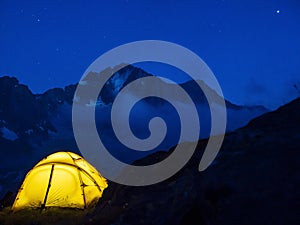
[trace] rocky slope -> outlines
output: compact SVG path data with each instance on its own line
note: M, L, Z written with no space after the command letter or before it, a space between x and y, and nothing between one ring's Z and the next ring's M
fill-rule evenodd
M215 162L206 170L200 173L197 169L206 141L199 141L197 149L191 161L177 174L171 178L161 183L146 187L131 187L120 185L110 182L95 212L87 216L85 224L119 224L130 225L134 224L211 225L242 225L269 224L275 225L290 224L298 224L299 218L300 194L299 190L300 180L299 166L300 152L300 119L299 115L300 107L300 98L299 98L273 112L265 114L253 120L246 126L227 135L221 150ZM169 154L165 152L160 152L140 160L137 164L148 164L162 159Z

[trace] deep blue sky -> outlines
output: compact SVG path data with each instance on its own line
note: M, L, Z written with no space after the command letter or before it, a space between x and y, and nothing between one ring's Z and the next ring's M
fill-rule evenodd
M106 1L59 1L55 0L41 1L24 1L0 0L0 76L6 75L15 76L23 83L27 84L34 93L42 92L52 87L61 87L78 81L87 67L99 56L109 49L128 42L147 39L156 39L174 42L183 45L198 54L209 66L215 74L223 90L225 97L234 103L243 104L263 104L269 107L276 107L297 96L297 91L292 87L295 82L300 88L300 2L296 0L261 0L243 1L239 0L181 1L132 0Z

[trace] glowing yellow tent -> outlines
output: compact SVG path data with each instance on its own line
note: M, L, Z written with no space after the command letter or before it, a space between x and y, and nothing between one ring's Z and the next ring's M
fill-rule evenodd
M14 202L12 209L14 211L25 208L35 208L56 207L79 208L83 209L88 207L92 204L97 202L102 195L103 190L107 187L106 179L100 175L98 171L84 159L79 155L69 152L59 152L52 154L42 160L27 174Z

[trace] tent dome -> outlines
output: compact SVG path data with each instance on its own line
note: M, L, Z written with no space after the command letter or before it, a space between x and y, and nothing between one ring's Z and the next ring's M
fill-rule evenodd
M12 209L14 211L25 208L65 207L68 208L79 208L84 209L97 202L102 195L104 189L108 186L105 178L101 176L99 172L82 157L72 152L57 152L43 159L28 172L14 202Z

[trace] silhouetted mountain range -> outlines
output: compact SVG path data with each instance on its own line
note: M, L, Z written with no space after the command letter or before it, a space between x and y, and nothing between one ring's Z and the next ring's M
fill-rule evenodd
M25 174L35 163L48 154L61 150L67 150L79 153L73 134L71 111L74 94L77 84L67 86L63 88L53 88L41 94L33 94L27 86L19 83L16 78L6 76L0 78L0 145L1 153L5 155L5 160L1 160L0 171L0 197L9 189L15 191ZM101 137L105 145L112 149L112 154L124 161L131 162L159 150L166 150L178 143L179 127L178 116L172 107L168 103L157 98L148 98L141 101L133 111L131 119L131 123L133 132L143 138L149 134L147 122L154 116L160 116L165 119L169 129L166 138L162 144L152 151L134 154L128 149L123 146L117 141L110 123L110 115L111 105L118 92L129 83L139 78L153 75L149 74L141 69L131 66L127 66L117 72L108 80L100 94L97 102L93 102L87 98L86 104L91 106L96 105L96 116L97 126L103 135ZM263 106L238 106L226 101L227 106L228 122L227 130L230 131L247 124L249 120L268 111ZM207 101L202 91L192 80L181 85L189 94L194 102L200 115L201 129L201 134L198 138L204 138L209 135L210 127L210 113ZM98 79L100 74L92 73L87 80L89 81ZM85 85L84 82L78 85ZM158 92L162 90L154 90Z
M252 110L256 113L241 116L243 123L238 123L237 127L247 124L243 127L227 133L221 149L216 159L208 169L200 173L197 168L208 139L201 139L192 158L184 168L175 175L167 180L158 184L144 187L135 187L125 186L110 182L94 212L86 216L84 224L157 224L188 225L199 224L207 225L222 224L227 225L283 224L296 225L299 221L298 211L299 207L299 190L300 180L299 169L300 99L297 99L272 112L268 112L248 122L252 116L266 109L258 107L245 107L232 104L226 101L230 121L230 113L237 115ZM77 151L71 130L70 110L76 85L52 89L42 94L32 94L28 87L18 83L17 78L1 77L0 82L0 122L0 146L2 157L0 168L0 192L2 197L8 189L16 193L24 177L25 173L43 157L54 151L61 150L62 146L73 151ZM174 147L167 151L156 151L132 163L138 165L147 165L161 160L170 155ZM97 106L96 113L106 114L116 93L106 93ZM134 68L126 68L119 77L124 76L126 80L144 76L142 70ZM120 87L113 83L108 83L104 92L125 86L124 81L118 81ZM199 100L198 105L206 104L204 98L200 97L193 91L193 100ZM153 99L148 99L145 104L159 104ZM189 82L182 85L190 86L189 90L196 88ZM102 120L96 120L103 129ZM163 106L165 102L158 103ZM125 77L124 72L129 72Z

